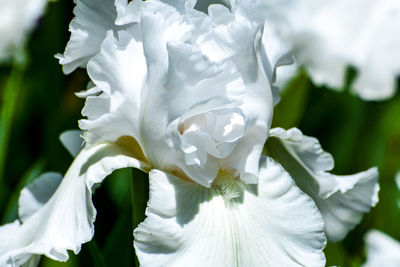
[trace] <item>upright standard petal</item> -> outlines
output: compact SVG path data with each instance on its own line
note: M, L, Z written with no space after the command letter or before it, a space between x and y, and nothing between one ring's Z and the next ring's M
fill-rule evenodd
M267 136L264 129L269 129L272 117L272 110L274 99L271 85L272 79L265 71L263 63L261 47L262 37L262 27L256 23L248 20L244 17L233 13L226 7L222 5L210 5L208 10L210 18L209 27L197 36L196 42L199 46L202 52L213 62L218 62L231 60L241 75L246 91L240 97L242 104L240 107L246 119L246 134L238 141L235 150L223 161L226 165L239 171L243 180L249 183L256 183L258 174L258 163L262 148Z
M390 267L396 267L400 266L400 242L385 234L377 230L370 230L366 235L364 239L367 247L366 251L367 255L367 260L363 267L377 267L381 266Z
M157 1L147 1L142 3L139 13L140 22L130 25L127 29L116 32L109 32L102 45L100 53L90 60L88 67L89 76L101 93L94 95L88 93L86 104L82 113L88 118L80 121L81 129L88 131L86 141L90 144L106 141L112 142L121 136L132 136L142 149L151 166L164 170L183 172L192 180L209 187L221 167L226 168L234 168L244 180L255 183L258 172L258 161L267 136L272 116L272 98L268 80L260 69L257 53L257 27L253 27L247 34L248 23L242 29L238 23L234 24L236 33L250 38L246 43L235 46L236 40L232 35L224 45L228 52L218 59L212 57L212 51L196 42L201 38L212 41L212 38L220 39L227 34L227 29L221 27L221 35L204 33L204 28L199 29L173 7ZM240 59L247 55L245 66L239 69ZM256 68L256 73L251 72L252 67Z
M68 259L68 250L72 250L76 255L80 250L81 244L90 241L94 233L94 222L96 215L96 211L92 203L91 196L93 185L100 182L115 169L128 167L145 168L146 164L138 160L134 152L128 150L122 144L102 144L88 148L84 148L76 158L58 187L59 177L52 175L45 175L22 191L19 203L21 223L19 220L0 227L0 266L20 266L27 262L32 263L37 262L36 255L45 255L55 260L64 261Z
M66 47L63 55L59 55L55 56L59 59L60 64L63 65L63 70L65 74L69 74L77 68L80 67L85 67L89 59L99 52L100 46L106 36L107 31L117 29L115 22L117 15L117 6L122 13L123 7L127 5L127 0L99 0L95 1L91 0L73 0L76 5L74 12L75 17L71 22L69 28L71 35L70 39Z
M208 12L211 19L209 27L206 30L207 33L198 40L200 46L209 49L205 53L210 54L211 58L223 58L232 57L237 63L239 69L247 79L254 80L261 68L262 69L270 84L274 99L274 104L279 103L279 95L278 88L275 84L276 78L276 69L279 67L283 68L287 65L293 63L289 45L287 45L279 34L279 29L272 23L262 20L258 20L254 15L254 11L250 14L240 9L244 4L238 5L239 9L234 2L230 11L226 6L220 4L216 4L208 6ZM248 3L249 7L255 4L253 1ZM258 57L258 62L253 57ZM209 35L213 35L211 39ZM213 29L210 32L209 28Z
M378 201L378 196L379 186L377 182L378 178L378 172L376 168L372 168L366 171L352 175L340 176L331 174L327 172L333 168L334 164L332 156L328 153L323 151L317 139L303 135L296 127L286 131L280 128L275 128L271 130L271 135L266 145L267 153L278 161L291 174L297 185L315 201L325 221L325 231L329 240L335 242L344 238L350 229L352 229L361 221L363 213L369 212L370 208L376 205Z
M325 260L322 250L325 245L325 237L323 231L323 221L312 199L299 190L289 175L280 165L271 159L263 157L260 162L259 185L246 185L226 171L221 171L211 187L207 188L158 170L150 171L150 198L146 212L147 218L134 230L136 252L142 266L324 266Z

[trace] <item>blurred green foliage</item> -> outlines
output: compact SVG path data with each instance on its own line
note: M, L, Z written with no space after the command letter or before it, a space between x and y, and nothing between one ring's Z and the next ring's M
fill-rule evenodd
M20 189L44 171L56 171L62 173L66 171L72 159L57 138L63 131L76 128L83 102L73 94L86 88L88 78L84 70L79 70L68 76L64 76L54 54L62 53L69 38L68 25L72 17L73 1L58 1L49 4L47 12L32 35L24 52L25 62L16 61L14 68L7 66L0 67L0 200L0 213L3 224L14 220L17 216L17 201ZM286 87L282 94L282 100L275 110L273 125L285 128L298 127L306 134L318 138L325 150L333 154L336 163L334 174L348 174L361 171L377 165L380 172L380 202L347 237L344 241L336 244L328 244L326 251L327 265L358 266L365 260L363 236L369 228L377 228L400 240L400 213L396 203L400 197L394 181L394 175L400 167L400 94L387 101L377 102L365 102L350 94L351 77L344 91L338 92L314 86L302 70ZM42 267L73 266L135 266L135 260L133 246L133 229L144 217L144 210L148 197L148 183L146 175L137 170L123 169L112 174L95 193L93 199L98 211L94 240L83 246L78 257L70 253L70 260L66 263L59 263L46 258L41 263Z

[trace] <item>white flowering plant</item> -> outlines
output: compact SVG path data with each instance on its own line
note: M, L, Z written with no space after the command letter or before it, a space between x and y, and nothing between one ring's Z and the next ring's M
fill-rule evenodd
M59 49L56 57L61 66L40 64L40 55L16 78L11 76L6 84L4 103L8 100L7 93L26 84L36 89L28 78L34 76L48 90L67 88L69 94L49 99L55 93L43 94L45 115L37 115L46 130L52 124L50 133L43 135L41 131L21 130L14 136L19 111L35 118L17 97L2 109L0 144L0 185L2 190L3 224L0 228L0 266L32 266L52 264L50 259L76 267L90 261L93 266L313 266L360 264L364 259L361 238L366 229L386 227L379 221L389 217L379 205L379 192L389 192L389 198L382 197L385 205L392 196L388 179L378 182L378 166L385 177L390 177L394 159L399 159L398 136L400 124L396 115L399 100L396 94L400 50L394 33L400 28L400 8L396 1L354 1L350 3L337 0L325 6L315 0L253 1L241 0L221 1L169 0L75 0L72 19L69 25L70 36L64 51L62 39L50 51ZM66 32L65 19L58 19L66 4L52 3L49 8L55 10L32 35L32 44L38 51L53 44L55 36L66 36L55 25L61 25ZM17 160L21 148L30 147L25 136L40 152L33 157L50 161L45 165L39 159L12 192L16 180L10 179L29 159ZM334 89L350 89L352 94L318 89L324 86ZM59 135L65 151L57 143L55 131L61 132L69 128L76 128ZM57 71L56 78L43 76L47 67ZM340 160L335 170L333 156L325 151L326 146ZM78 98L85 101L80 117L77 112L82 105ZM47 27L58 35L46 35ZM56 169L66 174L42 171ZM35 13L44 7L37 2ZM3 24L8 33L15 30ZM74 158L70 164L66 151ZM321 137L322 144L310 135ZM377 211L365 216L374 206ZM356 73L345 71L352 66ZM21 92L35 94L33 89ZM23 141L13 146L18 137ZM71 257L71 251L80 257Z

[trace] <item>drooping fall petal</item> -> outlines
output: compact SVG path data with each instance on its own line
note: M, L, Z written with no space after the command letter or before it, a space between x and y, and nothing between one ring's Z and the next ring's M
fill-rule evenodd
M59 261L66 261L68 257L67 249L77 254L80 250L82 244L91 240L94 233L94 222L96 215L96 211L92 203L91 197L93 185L99 183L115 169L130 167L145 168L146 164L135 158L135 153L124 146L115 144L101 144L90 148L84 148L76 158L59 185L60 177L53 174L44 175L23 190L19 202L19 212L22 223L18 220L0 227L0 266L19 266L29 261L36 262L35 255L43 255Z
M271 156L279 162L292 176L298 186L306 193L314 199L325 221L325 231L330 241L338 241L344 238L348 232L352 229L361 221L363 213L368 212L378 201L378 196L379 186L377 182L378 178L378 172L376 168L372 168L366 171L351 175L340 176L328 173L333 168L334 162L332 156L323 150L317 139L303 135L297 128L293 128L286 131L280 128L275 128L271 130L271 136L267 143L266 147Z
M147 217L134 232L136 251L142 266L307 266L324 266L325 262L322 250L325 245L325 237L323 233L323 221L313 201L297 187L287 172L277 162L263 156L260 162L259 185L248 185L222 171L209 189L158 170L150 171L150 198L146 212Z

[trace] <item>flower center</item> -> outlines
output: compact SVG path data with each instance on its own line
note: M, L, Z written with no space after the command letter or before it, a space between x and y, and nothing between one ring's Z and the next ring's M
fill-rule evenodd
M206 159L208 154L216 158L221 159L226 158L232 152L236 145L237 140L241 138L245 134L246 126L246 121L244 116L240 110L235 108L216 110L203 113L189 118L180 123L178 130L180 137L180 149L188 155L188 160L187 164L195 164L202 165Z
M225 200L226 204L234 204L240 202L242 202L243 198L244 189L242 185L240 180L230 172L228 170L220 169L214 181L213 180L212 188L216 190Z

